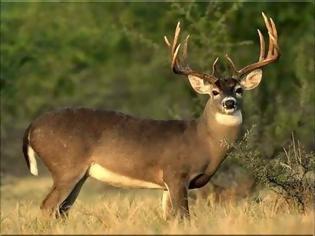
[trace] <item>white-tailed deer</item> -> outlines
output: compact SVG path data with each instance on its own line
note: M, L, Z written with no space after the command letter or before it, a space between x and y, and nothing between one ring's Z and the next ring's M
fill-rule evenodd
M177 74L186 75L193 89L198 93L211 95L200 118L190 120L155 120L135 118L125 114L111 111L80 108L69 108L43 114L32 122L26 130L24 136L23 151L28 166L32 174L38 175L35 154L44 162L53 177L53 187L42 203L41 209L59 215L65 214L73 204L85 180L90 176L115 186L147 188L158 188L164 191L162 202L165 217L176 214L187 217L189 213L188 207L187 190L202 187L207 183L225 157L228 147L225 143L235 142L242 122L241 101L243 90L250 90L258 86L262 77L262 72L261 68L277 60L279 56L276 27L272 19L262 14L269 34L269 48L266 54L264 38L259 30L260 46L260 55L258 61L241 69L237 70L231 59L226 55L233 72L232 76L225 78L220 77L215 71L218 58L213 64L213 74L199 73L191 69L187 64L182 65L178 55L181 46L178 42L180 31L180 24L177 25L172 43L165 36L165 41L170 49L172 70ZM186 61L188 36L183 45L183 59Z

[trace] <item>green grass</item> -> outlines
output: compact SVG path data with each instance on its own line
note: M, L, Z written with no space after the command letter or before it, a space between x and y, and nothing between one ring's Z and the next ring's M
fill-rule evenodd
M23 179L13 178L3 179L1 189L1 234L105 234L125 233L168 234L195 234L199 233L218 234L312 234L314 227L314 211L309 211L304 214L298 214L296 210L287 205L283 200L270 195L258 203L245 199L237 203L233 202L215 202L211 194L207 199L190 200L191 222L185 221L181 223L176 220L167 222L162 219L161 200L161 191L155 190L126 190L111 188L94 180L90 180L84 185L79 197L70 213L68 219L52 219L42 216L39 207L41 202L51 185L51 180L47 177L28 177Z

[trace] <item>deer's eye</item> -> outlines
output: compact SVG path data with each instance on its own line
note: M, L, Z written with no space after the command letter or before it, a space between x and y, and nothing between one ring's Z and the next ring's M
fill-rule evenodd
M243 91L243 89L242 88L238 88L235 90L235 94L236 92L237 94L242 95Z
M218 94L220 93L216 90L212 90L213 97L214 96L220 95Z

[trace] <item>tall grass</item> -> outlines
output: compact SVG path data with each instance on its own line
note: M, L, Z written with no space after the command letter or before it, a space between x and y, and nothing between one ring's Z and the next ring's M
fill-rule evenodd
M248 234L312 234L314 227L314 210L307 210L304 214L300 214L296 208L292 207L276 195L265 194L262 201L256 202L249 198L236 202L231 201L223 202L216 202L211 194L205 199L190 200L191 220L180 223L177 219L167 222L162 219L162 213L160 205L161 192L156 190L122 190L106 187L102 183L92 180L88 180L67 219L52 219L44 217L39 210L40 202L50 187L51 181L46 177L29 177L22 179L8 179L1 187L1 234L106 234L137 234L141 233L152 234Z

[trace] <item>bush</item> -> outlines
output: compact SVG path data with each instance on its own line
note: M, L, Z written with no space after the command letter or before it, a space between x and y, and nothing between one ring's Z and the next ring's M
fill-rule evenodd
M262 184L263 186L268 187L285 198L290 205L297 206L300 211L305 212L306 208L313 206L314 197L313 195L315 188L315 152L307 152L303 147L300 142L295 140L293 133L292 135L291 143L285 148L270 159L264 158L263 154L253 148L250 144L251 134L249 130L240 143L234 145L234 150L231 154L231 158L235 159L249 170L255 177L258 183Z

